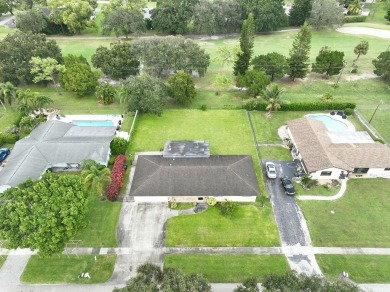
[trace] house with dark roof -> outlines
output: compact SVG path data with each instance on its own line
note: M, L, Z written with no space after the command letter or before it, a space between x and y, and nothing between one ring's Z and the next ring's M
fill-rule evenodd
M234 201L253 202L260 193L257 177L254 168L252 157L248 155L208 155L208 141L171 141L164 146L165 151L158 153L136 153L131 172L131 187L128 196L133 197L135 201L144 202L165 202L169 201L184 202L194 202L205 201L208 197L212 197L219 201L230 200Z
M366 131L351 131L335 132L329 131L324 124L320 121L305 117L287 122L289 136L293 145L293 153L300 161L306 173L311 174L313 179L337 179L344 176L353 177L375 178L377 177L390 178L390 148L387 146L373 140Z
M16 142L4 168L0 173L0 191L12 186L16 186L29 178L34 179L39 179L46 170L52 168L60 168L64 169L73 168L78 168L82 161L86 159L92 159L103 165L107 165L110 154L110 144L115 135L115 127L84 127L53 120L45 123L41 124L30 133L30 135Z

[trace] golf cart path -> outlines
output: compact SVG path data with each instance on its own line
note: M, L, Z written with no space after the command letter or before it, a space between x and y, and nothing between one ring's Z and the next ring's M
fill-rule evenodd
M349 34L366 35L378 37L388 39L390 39L390 30L386 30L373 28L359 27L342 27L337 29L338 32L343 33Z

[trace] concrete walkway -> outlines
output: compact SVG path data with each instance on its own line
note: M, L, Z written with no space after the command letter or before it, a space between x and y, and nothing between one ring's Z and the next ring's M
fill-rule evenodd
M339 191L336 195L332 196L318 196L312 195L298 196L296 197L300 200L308 200L327 201L331 201L339 199L343 196L346 190L347 185L347 181L348 180L345 179L341 180L341 186Z
M16 254L12 255L12 254L7 257L7 258L0 270L0 282L1 284L10 285L17 285L21 283L20 278L29 260L31 255L29 254Z

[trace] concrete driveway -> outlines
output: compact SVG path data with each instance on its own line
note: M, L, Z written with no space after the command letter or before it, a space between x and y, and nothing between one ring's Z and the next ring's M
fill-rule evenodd
M163 249L165 245L165 225L167 220L171 217L178 215L178 211L172 210L167 207L167 203L146 203L124 202L122 206L117 228L118 247L122 247L131 248L131 253L128 255L118 255L113 274L108 283L113 284L125 283L129 278L135 276L136 269L139 265L148 262L163 266Z
M303 249L299 247L307 247L311 246L311 240L307 225L303 215L295 200L295 197L286 195L280 181L280 177L286 176L291 179L296 173L296 164L292 161L271 161L274 162L277 170L277 179L268 179L264 174L264 179L268 195L270 199L273 209L280 236L282 247L296 247L293 249L289 248L285 253L289 263L290 267L300 273L313 274L322 274L316 261L313 253ZM263 161L264 166L266 161Z

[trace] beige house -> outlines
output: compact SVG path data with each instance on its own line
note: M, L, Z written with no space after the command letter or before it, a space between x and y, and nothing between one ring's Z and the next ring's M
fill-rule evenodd
M293 145L292 153L295 158L299 159L306 173L310 173L313 179L337 179L344 176L372 178L377 177L390 178L390 148L380 143L373 141L367 132L360 131L349 131L333 132L328 130L324 124L320 121L305 117L287 122L289 136Z

